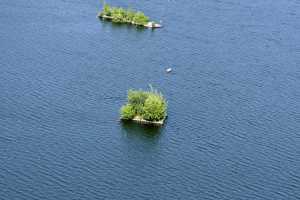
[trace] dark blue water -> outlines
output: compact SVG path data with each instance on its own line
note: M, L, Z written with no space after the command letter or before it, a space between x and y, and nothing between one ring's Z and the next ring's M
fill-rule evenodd
M48 0L44 1L28 0L0 0L0 200L73 200L116 199L125 200L142 199L181 200L200 199L213 200L217 199L240 200L244 199L281 200L295 200L300 198L300 0L211 0L187 1L177 0L159 1L117 0L106 1L114 5L137 8L154 18L162 21L164 28L153 31L126 26L118 26L99 21L96 16L101 4L96 0ZM119 120L119 107L126 102L126 93L129 88L148 88L148 83L160 90L168 100L169 106L167 124L161 128L149 128L132 124L120 124ZM174 68L171 74L164 73L167 67Z

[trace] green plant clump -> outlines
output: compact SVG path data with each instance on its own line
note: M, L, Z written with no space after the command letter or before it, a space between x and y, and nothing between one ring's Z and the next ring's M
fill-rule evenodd
M130 90L128 92L128 103L122 107L120 111L122 119L129 120L133 119L135 117L139 117L145 120L150 121L159 121L165 118L166 116L167 107L167 103L162 94L152 89L150 90L152 91Z
M129 104L122 106L121 111L121 115L122 119L129 120L133 118L134 118L135 114L136 114L134 108L133 110L133 106Z
M149 21L149 17L145 16L145 14L139 11L137 12L131 9L127 9L116 7L111 7L110 5L106 4L104 4L103 8L99 15L101 17L108 18L112 20L113 22L118 23L130 23L138 25L146 25Z

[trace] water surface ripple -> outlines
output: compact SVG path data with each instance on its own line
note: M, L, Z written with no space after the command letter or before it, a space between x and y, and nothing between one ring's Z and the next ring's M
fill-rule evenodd
M180 0L157 1L115 0L107 1L114 5L137 8L165 24L163 29L151 31L127 26L118 26L99 21L95 16L100 7L97 0L49 0L45 1L1 0L0 5L0 134L0 200L13 200L128 199L182 199L235 200L248 199L277 200L300 200L300 42L300 0L294 0L205 0L188 2ZM126 91L130 88L146 88L149 83L164 93L169 103L169 117L165 126L160 129L119 123L118 109L126 100ZM175 69L169 74L164 73L166 66Z

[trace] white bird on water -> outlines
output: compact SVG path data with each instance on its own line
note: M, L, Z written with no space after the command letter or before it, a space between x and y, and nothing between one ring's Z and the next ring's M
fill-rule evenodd
M168 73L170 73L172 70L172 68L167 68L166 71Z

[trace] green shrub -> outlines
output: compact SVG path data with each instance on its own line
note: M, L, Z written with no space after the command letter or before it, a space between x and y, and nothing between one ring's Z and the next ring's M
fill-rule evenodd
M163 97L159 94L155 93L151 93L146 100L144 104L142 117L146 120L151 121L157 121L161 120L165 117L166 113L167 105Z
M134 17L133 20L136 24L143 25L147 24L149 22L149 18L148 17L144 15L145 14L141 12L137 12Z
M142 103L142 106L149 95L148 92L146 92L139 90L133 91L135 90L129 90L128 93L128 103L132 105L141 105Z
M107 16L111 16L111 9L109 5L107 4L105 4L103 8L102 14Z
M121 109L121 118L124 119L132 119L136 116L140 116L144 119L150 121L157 121L161 120L166 117L167 104L163 96L159 93L155 91L151 88L151 91L131 90L128 91L128 103L124 106Z
M149 21L149 17L145 16L145 14L141 12L137 12L129 8L130 9L125 9L116 7L112 7L107 4L104 4L102 11L99 16L107 16L111 17L113 22L120 23L133 23L139 25L144 25L148 23Z
M132 22L134 18L135 14L135 12L133 10L129 9L128 9L126 14L126 18L128 22Z
M112 21L116 23L120 23L124 22L124 13L125 13L124 9L115 7L112 7L111 11Z
M133 106L129 104L122 106L120 113L121 113L121 118L127 120L133 119L136 114Z
M134 112L135 110L136 115L142 115L143 111L143 109L144 103L148 96L149 95L148 92L146 92L139 90L135 91L133 90L129 90L128 93L128 103L133 106Z

